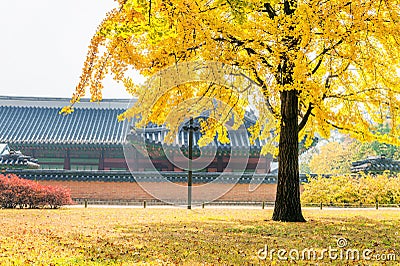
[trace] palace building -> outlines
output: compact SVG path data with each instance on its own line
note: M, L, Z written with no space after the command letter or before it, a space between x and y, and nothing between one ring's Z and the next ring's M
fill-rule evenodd
M128 107L130 100L106 99L99 103L93 103L85 99L74 106L74 112L69 115L58 114L62 107L69 104L69 99L62 98L23 97L0 96L0 142L8 145L11 149L21 151L24 155L36 158L42 169L75 170L103 170L107 171L120 170L129 170L124 154L123 145L127 143L124 130L130 127L117 120L117 116ZM203 171L210 172L235 171L234 164L229 164L230 156L236 151L235 160L240 160L240 151L248 149L247 171L255 171L256 165L258 173L268 173L270 169L271 157L260 155L262 144L258 140L252 146L249 142L247 130L240 132L233 133L230 137L235 140L228 144L222 144L216 141L214 158ZM134 150L132 170L140 172L155 169L162 171L183 171L168 160L175 154L168 154L169 150L168 145L163 145L163 138L167 132L163 126L150 125L143 131L146 147L154 167L147 167L140 150ZM179 148L183 154L187 154L188 146L188 132L181 130L176 138ZM245 118L245 126L249 126L255 122L251 114L247 114ZM194 157L199 156L199 148L195 145L193 149L195 153ZM199 138L201 133L194 132L194 144Z

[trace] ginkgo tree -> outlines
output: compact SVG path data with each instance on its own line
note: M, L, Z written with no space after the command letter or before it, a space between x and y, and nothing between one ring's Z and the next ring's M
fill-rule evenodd
M142 126L149 122L165 124L171 128L182 122L183 118L167 115L172 109L187 100L204 96L216 98L228 104L237 121L241 120L249 106L257 106L259 119L251 129L252 138L269 138L272 127L279 144L277 153L279 161L277 192L273 220L282 221L305 221L301 210L299 184L298 147L299 140L307 136L310 143L315 133L327 138L333 127L362 141L376 140L398 145L400 94L399 84L400 28L399 18L400 4L398 0L367 1L333 0L328 1L308 0L118 0L119 7L108 13L92 39L82 76L71 101L72 105L63 109L65 113L72 112L72 107L89 88L93 102L101 100L102 81L107 74L113 75L116 80L122 82L128 91L138 98L138 104L119 118L140 117ZM145 76L151 76L173 65L196 61L214 61L239 68L242 74L230 87L216 83L193 81L178 85L162 95L154 97L159 87L139 87L129 76L130 70L135 69ZM224 124L228 119L220 114L205 122L202 130L208 137L224 135ZM376 126L387 123L390 130L383 134L377 132ZM239 84L250 79L257 89L247 89ZM195 116L197 111L188 111L178 113L187 116Z

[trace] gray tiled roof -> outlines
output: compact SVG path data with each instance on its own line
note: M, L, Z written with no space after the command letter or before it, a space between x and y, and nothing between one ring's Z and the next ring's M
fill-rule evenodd
M11 106L0 106L0 142L11 144L77 144L121 144L123 135L123 123L117 122L117 115L124 111L122 109L92 109L76 108L73 114L65 116L59 114L59 108L53 107L33 107Z
M351 170L353 172L375 172L373 173L380 172L389 171L396 172L400 172L400 161L393 160L385 157L383 156L379 156L381 157L371 157L364 160L359 161L355 162L352 163Z
M17 144L17 146L26 145L45 145L49 144L70 145L92 145L99 146L116 145L120 146L124 141L124 124L116 119L119 113L125 112L130 100L104 100L100 104L87 102L89 100L83 100L75 106L75 110L72 114L64 116L59 114L60 109L69 103L68 99L52 98L12 97L4 96L0 96L0 143ZM234 132L231 136L231 142L240 147L250 147L259 150L264 145L264 141L256 140L254 145L250 145L248 138L248 132ZM163 139L167 132L164 126L150 125L145 132L145 137L148 142L159 144L163 142ZM176 137L178 143L187 147L187 132L181 131ZM246 116L246 128L254 123L254 116L250 112ZM218 147L224 149L230 149L230 144L224 144L218 143ZM194 134L195 143L200 137L200 132Z

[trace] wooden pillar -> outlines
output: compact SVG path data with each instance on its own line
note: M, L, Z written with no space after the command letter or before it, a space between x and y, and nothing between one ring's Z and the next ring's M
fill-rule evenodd
M130 147L128 152L125 154L132 155L130 156L125 157L126 166L126 170L137 171L138 171L139 167L139 160L140 160L138 151L133 147Z
M135 171L139 171L139 170L142 166L140 165L140 161L143 156L140 153L136 148L134 151L134 169Z
M264 157L266 158L266 173L270 173L271 171L271 163L273 162L273 158L271 154L268 154Z
M67 149L64 154L64 170L71 170L70 157L70 151Z
M217 172L223 172L224 168L223 170L223 158L221 154L218 154L217 157Z
M167 162L168 171L174 171L174 164L170 161L167 159L167 160L166 164Z
M104 170L104 150L102 149L101 148L99 160L98 170Z
M261 155L258 155L258 157L251 166L253 169L257 166L259 166L256 172L260 174L267 173L268 170L267 165L267 161L268 161L266 157Z

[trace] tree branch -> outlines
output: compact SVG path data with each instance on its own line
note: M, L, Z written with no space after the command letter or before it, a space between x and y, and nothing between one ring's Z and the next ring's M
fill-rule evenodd
M276 14L276 12L272 7L270 3L265 3L264 6L265 9L260 11L265 12L266 12L271 20L273 20L275 18Z
M343 43L344 39L343 37L341 40L340 40L336 43L330 47L326 48L323 49L323 50L315 59L319 58L319 60L317 64L312 71L312 74L315 74L317 70L318 70L322 62L323 58L323 57L326 53L330 51L342 43ZM312 62L315 60L310 61Z
M366 134L362 131L355 130L348 128L339 126L330 121L326 120L324 120L326 123L334 128L336 128L336 129L348 132L352 132L358 134L363 135Z
M336 94L326 95L325 99L326 98L345 98L355 96L359 97L358 93L359 94L369 92L371 91L386 90L388 91L390 89L386 88L373 87L371 88L365 89L360 91L356 91L352 93L344 94ZM345 99L348 100L350 99Z
M298 132L300 132L305 126L311 114L314 107L313 107L312 103L309 103L308 109L307 110L303 118L302 119L302 120L298 126Z
M232 36L227 36L231 39L229 40L223 37L213 38L214 41L227 42L236 46L236 47L240 47L246 51L249 55L256 55L260 58L262 63L266 65L267 67L272 68L272 66L267 60L267 59L259 54L253 49L245 46L245 42L238 39ZM262 46L264 47L268 50L266 51L272 52L272 50L271 48L267 46ZM265 45L261 43L259 43L262 45Z
M150 0L149 3L148 19L148 23L150 27L151 25L151 14L152 4L152 0Z
M274 117L278 119L278 115L276 111L274 109L270 101L270 99L269 97L264 95L266 102L267 107L268 109ZM267 88L266 84L265 83L259 76L257 72L253 67L252 70L254 74L256 77L257 82L261 85L262 90L266 90Z
M312 75L313 73L314 75L319 68L323 60L323 56L321 56L317 64L312 71Z

